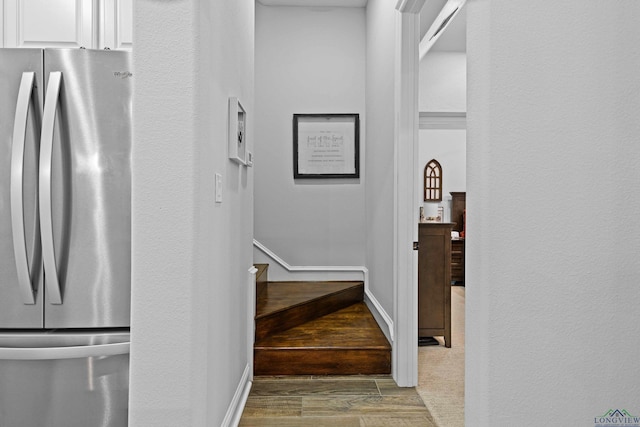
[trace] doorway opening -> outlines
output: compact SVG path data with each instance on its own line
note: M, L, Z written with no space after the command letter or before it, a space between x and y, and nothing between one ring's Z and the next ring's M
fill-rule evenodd
M424 218L452 224L450 267L451 278L450 297L450 332L446 346L444 337L437 336L431 341L432 345L419 345L418 350L418 381L417 390L436 421L440 425L464 427L465 308L465 231L466 169L466 10L464 0L440 0L425 3L420 15L421 34L419 72L419 122L417 158L415 169L415 180L419 183L418 206L422 208ZM442 187L439 200L426 200L424 170L433 158L441 165L440 183ZM419 256L425 256L424 250Z

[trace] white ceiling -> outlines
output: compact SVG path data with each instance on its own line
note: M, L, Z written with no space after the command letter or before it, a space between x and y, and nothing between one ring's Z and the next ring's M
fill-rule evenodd
M450 23L446 29L431 48L432 51L457 51L462 52L466 51L466 8L464 7ZM256 0L260 3L267 6L291 6L314 7L366 7L368 0ZM420 14L421 32L421 38L423 37L443 7L447 2L447 0L427 0Z

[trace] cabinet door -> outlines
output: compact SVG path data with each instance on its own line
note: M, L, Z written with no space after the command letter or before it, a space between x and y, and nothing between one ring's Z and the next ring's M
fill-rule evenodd
M132 50L133 5L133 0L104 0L104 9L102 15L101 35L99 48L108 48L114 50Z
M82 47L91 48L96 45L94 18L94 1L90 0L4 0L3 29L4 47L44 47L75 48Z
M0 48L5 47L4 35L5 31L4 10L4 0L0 1Z

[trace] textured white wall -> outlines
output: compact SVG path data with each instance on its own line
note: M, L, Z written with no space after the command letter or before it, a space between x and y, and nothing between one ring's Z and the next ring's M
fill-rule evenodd
M366 264L370 272L370 289L386 311L393 316L393 256L394 238L393 234L394 214L394 149L395 127L395 70L396 52L395 48L396 32L396 12L393 2L385 0L370 0L366 9L367 29L366 62L367 66L366 83L367 100L366 113L367 117L366 178Z
M139 0L134 3L135 25L134 75L135 79L133 177L133 271L130 426L220 426L248 363L248 269L252 263L252 170L239 167L227 159L228 96L238 96L249 113L248 135L252 135L253 102L253 79L254 1L247 0L159 2L151 0ZM214 203L214 175L217 171L223 176L223 203Z
M594 425L594 417L612 408L626 409L632 414L640 414L638 361L640 328L640 266L638 262L640 226L636 218L640 208L640 146L637 139L640 134L640 49L640 2L629 0L614 2L599 0L536 1L518 0L473 0L468 3L468 137L467 262L466 418L468 426Z
M365 260L364 207L364 153L366 145L365 118L365 8L349 8L271 7L256 4L256 53L255 238L291 265L363 265ZM360 179L293 180L293 155L292 118L294 113L360 113Z

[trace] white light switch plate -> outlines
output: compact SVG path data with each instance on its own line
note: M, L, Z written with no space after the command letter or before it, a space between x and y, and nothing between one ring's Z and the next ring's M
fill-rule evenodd
M215 175L215 202L218 203L222 203L222 178L221 174L217 173Z

